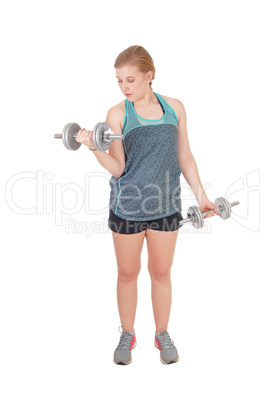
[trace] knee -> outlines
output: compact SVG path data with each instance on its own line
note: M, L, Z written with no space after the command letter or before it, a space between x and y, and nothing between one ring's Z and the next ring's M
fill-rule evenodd
M140 271L140 267L120 266L118 266L118 280L122 281L123 282L128 282L137 280Z
M171 270L171 266L165 266L167 265L160 266L148 265L148 269L150 276L152 280L161 281L163 282L166 281L170 280Z

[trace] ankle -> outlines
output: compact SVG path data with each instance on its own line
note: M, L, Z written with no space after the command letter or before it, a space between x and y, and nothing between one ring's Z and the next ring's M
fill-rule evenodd
M155 334L160 334L162 330L167 330L167 328L166 327L162 327L164 328L156 329Z
M124 328L122 325L123 331L128 332L134 332L134 329L131 329L130 326L128 330L128 328Z

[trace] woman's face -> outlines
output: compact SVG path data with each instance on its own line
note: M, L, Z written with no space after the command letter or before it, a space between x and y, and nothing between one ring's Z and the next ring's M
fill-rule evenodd
M133 102L144 95L149 89L149 85L147 84L147 80L151 81L151 76L150 72L146 73L143 73L139 71L137 66L130 65L126 65L120 68L116 68L116 74L118 81L119 86L122 92L127 98L128 100Z

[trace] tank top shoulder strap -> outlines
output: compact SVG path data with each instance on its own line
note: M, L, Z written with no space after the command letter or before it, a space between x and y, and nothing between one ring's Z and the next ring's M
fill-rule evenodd
M166 111L167 109L167 112L173 121L174 123L178 125L178 118L174 110L162 96L157 93L155 93L157 97L163 106Z
M123 123L122 132L124 136L132 129L138 127L142 125L141 122L142 121L138 119L137 116L134 111L133 107L133 103L131 102L126 98L126 110Z
M178 119L175 112L172 107L168 104L162 96L154 92L164 111L164 115L161 119L155 120L149 120L139 117L136 113L133 107L133 103L126 98L125 103L126 101L126 110L125 114L122 128L122 132L124 136L131 130L135 128L147 125L169 124L178 125Z
M123 123L122 132L124 134L125 134L136 124L135 117L136 117L133 109L132 102L128 101L127 97L125 100L126 104L126 110Z
M125 102L126 110L123 122L122 131L122 133L124 133L127 122L128 110L128 103L129 103L126 97Z

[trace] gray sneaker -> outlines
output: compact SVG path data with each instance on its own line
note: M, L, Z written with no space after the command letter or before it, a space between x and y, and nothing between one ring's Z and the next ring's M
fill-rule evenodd
M132 357L131 350L135 348L137 343L136 344L136 340L135 331L131 332L125 331L123 330L121 333L120 328L124 329L121 325L118 329L121 334L119 343L116 349L115 349L113 361L117 364L120 365L127 365L132 362Z
M166 329L162 329L161 333L155 334L155 339L154 346L160 350L160 359L162 363L167 364L171 364L177 362L178 362L179 358L177 350L175 346Z

